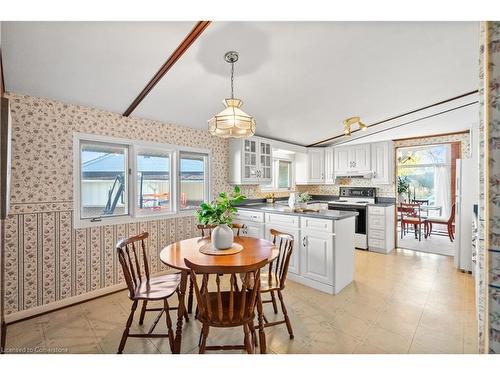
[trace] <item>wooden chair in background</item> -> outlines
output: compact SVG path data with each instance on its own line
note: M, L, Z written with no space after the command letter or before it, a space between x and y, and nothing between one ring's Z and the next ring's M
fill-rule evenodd
M418 240L421 241L422 227L424 225L424 237L427 238L427 218L421 216L421 205L418 203L400 203L398 210L400 214L401 230L401 239L407 231L407 225L410 225L414 227L415 235L416 240L418 232Z
M279 249L279 254L277 258L269 264L268 274L261 274L261 287L260 294L269 293L272 299L268 300L262 300L262 303L272 303L274 311L277 315L278 311L275 293L277 293L280 303L282 312L284 316L284 320L269 322L265 316L264 317L265 322L264 327L268 327L282 324L286 324L289 335L292 340L294 337L290 320L287 312L282 293L285 287L289 264L293 249L294 239L292 235L271 229L270 232L273 238L273 244Z
M129 299L133 301L131 309L118 349L118 354L122 353L128 337L142 338L151 337L168 337L171 350L173 349L174 334L172 328L172 322L169 313L170 310L177 310L177 307L169 307L168 300L175 292L179 293L180 274L172 274L157 276L150 276L147 255L144 241L148 238L148 233L145 232L138 235L119 241L116 246L119 261L121 265L128 290ZM141 299L143 302L139 322L141 326L144 321L145 313L149 311L159 311L159 312L147 334L131 334L130 329L138 303ZM154 329L165 311L168 334L153 334ZM147 308L148 301L163 301L163 307L157 308ZM184 318L188 320L187 313Z
M450 241L453 242L454 238L454 229L455 213L456 205L457 204L453 203L450 215L448 219L442 218L435 218L429 217L427 220L428 223L427 236L430 236L432 233L432 224L438 224L445 225L447 226L447 230Z
M185 264L190 270L190 277L194 287L198 305L198 319L202 324L202 328L199 353L203 354L207 350L227 350L244 349L251 355L254 351L254 342L256 337L254 324L256 307L260 290L260 269L267 264L267 259L248 266L202 266L194 264L185 258ZM206 345L210 327L226 328L242 326L244 333L244 345L228 345L210 346ZM244 274L242 285L240 289L235 288L237 278L239 274ZM221 283L221 274L229 278L229 283ZM201 276L201 285L198 285L197 276ZM222 286L227 285L226 289Z
M412 199L412 203L416 203L422 205L427 205L428 207L429 203L429 200L427 199L428 200L422 199Z

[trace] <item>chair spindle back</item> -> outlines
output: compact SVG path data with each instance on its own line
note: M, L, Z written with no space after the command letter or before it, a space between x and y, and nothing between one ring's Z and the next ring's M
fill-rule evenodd
M254 312L260 287L260 269L266 265L267 260L248 266L202 266L191 263L189 260L185 259L185 264L190 270L191 281L194 285L195 293L198 303L199 312L198 319L203 322L214 325L227 325L250 321L254 319ZM241 287L237 289L236 282L238 275L244 275ZM198 284L197 276L201 276L201 285ZM229 276L229 282L224 282L223 278Z
M291 235L271 228L270 232L273 238L273 244L278 248L279 252L279 256L272 261L269 265L269 272L268 274L270 282L273 275L280 281L280 288L284 288L286 280L288 269L289 264L293 249L294 241L294 237Z
M149 268L145 245L145 241L149 235L146 231L140 234L120 241L116 244L116 246L119 261L122 267L124 276L129 292L130 299L134 297L136 289L140 283L144 281L149 282L150 278ZM142 250L142 261L143 267L142 269L140 260L141 254ZM145 277L143 279L143 272Z

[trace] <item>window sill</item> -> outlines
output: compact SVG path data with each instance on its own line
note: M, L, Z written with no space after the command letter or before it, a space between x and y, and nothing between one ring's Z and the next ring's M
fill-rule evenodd
M262 188L261 186L260 190L261 192L266 193L289 193L295 190L292 189L286 189L280 188L282 189L276 188Z
M186 217L194 217L196 210L186 210L173 213L167 213L137 216L133 217L129 216L123 216L104 218L100 221L94 222L89 221L91 220L84 220L76 218L74 220L74 229L97 227L112 225L131 224L139 222L143 222L160 220L177 218Z

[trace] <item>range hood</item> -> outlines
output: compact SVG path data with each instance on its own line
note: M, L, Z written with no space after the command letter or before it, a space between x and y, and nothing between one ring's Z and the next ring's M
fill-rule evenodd
M335 178L364 178L368 179L373 178L375 174L374 171L370 170L366 170L364 171L349 171L339 172L334 174Z

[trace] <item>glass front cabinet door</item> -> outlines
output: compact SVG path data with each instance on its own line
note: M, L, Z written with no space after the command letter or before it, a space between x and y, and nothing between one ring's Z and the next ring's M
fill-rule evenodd
M272 153L271 144L261 141L259 142L260 146L260 174L259 178L262 183L268 182L271 183L272 179Z
M243 180L248 181L246 182L258 181L258 141L251 139L245 139L243 142Z
M229 182L236 184L270 184L272 181L273 166L272 159L272 146L270 142L264 139L257 137L252 137L243 139L234 139L230 140L230 175Z

